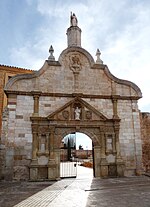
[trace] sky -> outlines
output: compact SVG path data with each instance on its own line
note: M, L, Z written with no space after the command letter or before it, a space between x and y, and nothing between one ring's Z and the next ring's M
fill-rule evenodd
M143 112L150 112L150 94L149 90L150 86L150 19L150 0L81 0L71 1L73 0L0 0L0 6L1 10L0 15L0 64L19 67L28 69L39 70L49 55L49 49L50 45L53 45L55 59L57 60L60 54L67 46L66 30L70 25L70 13L71 11L75 13L78 19L78 25L82 31L82 47L88 51L96 61L96 51L98 47L101 52L101 58L108 67L112 74L121 79L125 79L133 82L138 85L142 92L143 98L138 101L139 109Z
M79 149L79 145L81 145L84 151L85 150L92 150L92 142L91 138L86 135L87 134L77 132L74 134L70 134L65 136L63 140L63 144L64 142L68 147L67 142L68 144L68 137L70 140L70 145L73 146L74 146L74 142L77 150Z

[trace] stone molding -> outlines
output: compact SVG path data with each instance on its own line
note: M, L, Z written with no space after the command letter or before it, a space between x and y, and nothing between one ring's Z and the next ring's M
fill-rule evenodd
M41 96L54 97L67 97L67 98L79 96L79 97L84 98L101 99L114 99L114 94L113 96L111 95L97 95L87 94L75 93L77 94L73 93L69 94L70 93L48 93L39 91ZM9 90L5 90L5 92L7 95L10 94L20 95L33 96L33 92L31 91L17 91ZM119 100L137 100L141 98L142 97L136 96L124 96L116 95L116 99Z

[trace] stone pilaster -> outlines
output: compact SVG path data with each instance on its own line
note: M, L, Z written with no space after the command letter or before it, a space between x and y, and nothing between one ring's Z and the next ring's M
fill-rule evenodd
M104 177L108 177L108 163L106 159L106 152L105 154L106 150L106 143L104 133L102 130L101 135L101 156L100 169L101 175L99 176Z
M56 178L56 163L54 157L54 135L55 129L56 128L52 127L50 129L50 140L49 144L50 142L49 149L49 155L48 170L48 179L51 180L55 180Z
M116 153L117 151L116 159L117 171L117 175L120 177L124 176L124 163L121 156L120 149L119 134L119 123L115 123L114 130L115 128L115 132L116 144Z
M100 177L101 176L101 172L100 159L100 154L101 150L100 152L101 148L100 146L94 146L94 153L95 167L95 177Z
M31 115L35 117L39 116L39 98L41 94L41 92L36 91L38 92L33 91L32 94L33 94L34 104L33 115Z
M74 92L77 93L78 93L79 87L79 73L74 73Z
M33 137L32 144L32 158L30 166L30 180L37 180L38 178L38 162L37 158L38 144L38 134L37 136L38 125L36 124L32 124L32 139Z

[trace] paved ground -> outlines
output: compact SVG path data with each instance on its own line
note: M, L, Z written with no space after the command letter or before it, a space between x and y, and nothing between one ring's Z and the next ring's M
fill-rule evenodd
M53 183L46 182L42 183L12 183L0 182L0 207L9 207L13 206L18 207L150 207L150 177L145 176L128 178L124 178L102 179L92 178L92 171L87 168L79 167L79 173L76 179L63 179L57 182Z
M40 191L53 184L55 182L8 182L0 181L0 207L11 207L25 199L34 194Z
M133 177L131 178L126 178L118 179L120 178L114 179L103 180L97 179L93 179L93 180L90 187L86 207L138 207L150 207L150 178L146 177Z

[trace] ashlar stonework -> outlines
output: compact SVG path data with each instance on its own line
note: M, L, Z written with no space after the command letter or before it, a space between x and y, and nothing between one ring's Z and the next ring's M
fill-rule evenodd
M72 25L67 29L68 46L60 55L57 62L53 55L53 47L50 48L50 56L41 69L33 74L18 75L12 78L5 87L5 92L11 105L8 104L8 113L3 122L3 134L2 139L4 162L1 168L1 176L10 179L38 180L45 179L54 180L60 178L60 148L62 140L65 135L74 132L82 132L88 135L91 139L93 143L94 163L94 177L124 176L130 176L141 172L142 166L141 130L140 129L140 117L137 102L142 96L141 92L137 85L131 82L119 79L112 75L106 65L104 65L100 58L100 50L97 51L97 60L95 61L88 51L81 47L81 29L76 25Z

